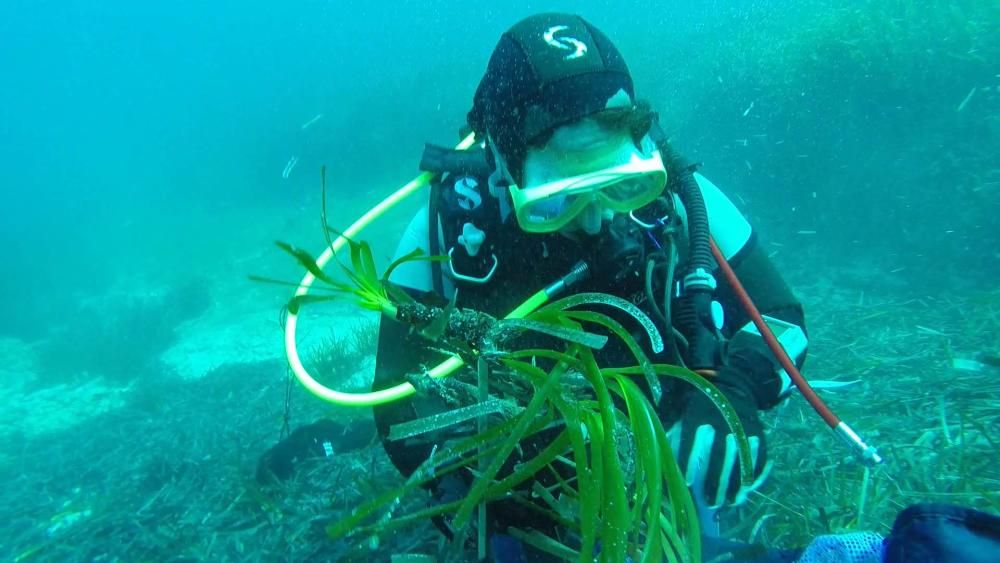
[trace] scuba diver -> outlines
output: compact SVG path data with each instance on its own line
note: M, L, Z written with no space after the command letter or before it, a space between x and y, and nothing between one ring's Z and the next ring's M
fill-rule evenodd
M602 32L576 15L542 14L522 20L501 36L475 94L467 124L485 146L461 152L428 146L420 168L438 174L429 203L414 216L397 247L397 258L419 249L432 256L448 255L449 262L404 262L388 280L421 301L477 310L500 318L537 291L582 263L588 274L573 290L607 293L629 300L650 316L672 344L657 355L636 326L635 336L652 362L683 365L704 375L732 402L750 442L755 480L748 486L740 486L735 439L716 407L701 393L665 388L658 411L689 484L706 512L740 504L765 481L768 471L766 442L759 412L777 405L790 389L790 382L751 325L729 284L717 278L708 240L712 236L764 316L798 336L793 360L800 366L805 357L806 341L802 308L758 242L756 232L721 190L672 150L650 106L636 98L632 77L620 52ZM373 390L388 387L432 360L424 344L401 323L382 321ZM410 475L432 452L436 444L388 440L390 426L413 419L421 409L412 400L375 407L375 421L389 456L404 475ZM598 357L602 365L634 365L633 357L610 350ZM526 520L514 507L494 524L501 531L509 522ZM442 495L464 484L437 483Z
M423 304L476 310L500 319L543 287L560 282L575 292L605 293L629 300L651 318L667 344L659 351L635 320L620 319L652 362L684 366L706 377L731 403L749 440L754 480L741 484L736 439L714 403L685 384L666 379L656 408L708 534L705 559L720 553L738 561L960 561L995 561L1000 553L1000 518L965 508L942 505L914 505L901 513L889 538L865 533L818 537L805 549L763 549L718 538L717 511L740 504L765 482L770 468L760 412L776 406L791 392L791 373L804 362L808 344L802 307L760 245L755 231L725 194L672 149L650 105L636 98L631 75L621 54L605 35L578 15L539 14L520 21L501 36L474 95L467 126L481 142L469 150L455 151L428 145L420 168L434 175L429 202L412 218L397 247L396 259L421 250L425 256L448 256L442 261L401 261L387 281ZM418 393L400 400L373 404L376 432L391 461L404 476L413 475L445 442L439 433L424 434L418 439L392 439L391 428L442 412L446 407L434 394ZM382 318L372 393L390 389L438 360L440 354L407 325ZM504 562L543 561L506 532L510 527L551 532L555 523L505 498L491 502L487 524L491 560ZM328 455L327 436L344 434L318 424L297 435L300 448L276 446L261 460L257 478L287 478L301 450L302 457ZM430 485L434 502L445 503L464 497L475 475L467 468L436 477ZM748 296L788 356L783 362L770 350L742 300ZM610 344L595 353L601 366L624 366L636 363L625 347ZM435 524L447 538L459 537L446 518L436 517ZM300 380L316 387L294 355L289 358ZM720 274L725 261L735 271L738 287ZM522 442L518 447L538 451L545 443L528 443L543 431Z

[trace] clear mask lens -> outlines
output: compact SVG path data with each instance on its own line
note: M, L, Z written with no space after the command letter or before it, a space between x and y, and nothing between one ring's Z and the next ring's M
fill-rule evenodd
M642 177L636 177L634 178L625 178L613 183L608 184L606 187L602 188L602 194L608 198L615 201L627 201L643 194L647 190L648 182L644 182Z
M525 164L524 187L511 186L511 193L521 227L530 232L549 232L561 229L593 202L614 212L628 212L652 201L662 190L665 184L666 174L660 155L650 145L638 150L630 138L622 137L593 145L602 145L598 151L581 150L579 138L576 150L565 152L557 151L547 148L529 154Z
M572 198L570 196L560 195L539 201L530 205L527 214L533 221L538 222L550 221L558 218L568 212Z

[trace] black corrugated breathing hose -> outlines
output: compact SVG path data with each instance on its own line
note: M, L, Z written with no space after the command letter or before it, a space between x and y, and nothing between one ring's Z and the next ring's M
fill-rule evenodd
M689 340L687 364L691 370L711 370L716 368L719 362L719 345L711 310L712 295L717 285L712 274L714 263L709 240L710 234L707 212L702 194L693 175L695 167L675 153L665 139L658 143L662 158L670 166L672 188L679 196L686 211L689 249L676 315L677 325Z

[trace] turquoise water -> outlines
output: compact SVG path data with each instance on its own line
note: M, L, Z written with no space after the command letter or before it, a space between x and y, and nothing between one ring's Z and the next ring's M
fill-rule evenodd
M906 356L907 342L937 354L911 361L909 374L949 355L967 358L996 354L1000 228L1000 4L988 1L914 3L874 0L843 8L839 2L630 2L516 2L486 8L446 2L357 3L307 2L292 7L252 2L138 4L16 0L0 6L0 256L0 403L0 470L10 525L0 532L0 557L31 553L41 560L133 560L340 557L342 546L326 546L316 523L333 517L322 494L263 501L246 492L257 458L279 435L285 395L278 313L288 291L246 280L249 274L296 281L300 268L271 244L276 238L320 251L319 169L327 165L331 225L343 226L416 173L423 142L453 143L498 35L523 16L546 10L577 10L615 41L631 67L638 95L652 102L675 146L739 204L801 295L825 350L815 347L816 366L846 375ZM403 206L367 233L380 260L389 255L418 200ZM316 342L332 331L350 332L358 316L350 307L333 307L308 319ZM840 357L839 346L889 331L897 338L872 350L863 368ZM1000 420L995 398L972 402L964 391L958 404L994 433ZM292 423L300 424L331 412L294 389ZM375 456L369 465L348 465L318 480L369 473L392 475L386 459ZM858 328L850 323L891 306L894 322ZM935 371L936 380L912 382L914 390L968 374ZM951 336L929 346L917 326ZM340 511L378 483L333 502ZM995 490L996 469L980 477L982 490ZM972 500L988 506L996 495Z

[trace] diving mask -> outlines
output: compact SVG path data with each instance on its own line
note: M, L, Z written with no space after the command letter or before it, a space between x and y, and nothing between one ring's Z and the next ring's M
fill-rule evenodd
M525 162L522 186L509 186L518 222L523 231L535 233L546 233L560 230L568 225L592 204L597 204L603 209L626 213L647 205L661 195L666 183L666 172L661 156L647 136L639 148L629 135L620 135L610 139L577 142L571 150L561 150L548 144L542 149L529 149Z

